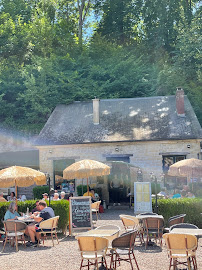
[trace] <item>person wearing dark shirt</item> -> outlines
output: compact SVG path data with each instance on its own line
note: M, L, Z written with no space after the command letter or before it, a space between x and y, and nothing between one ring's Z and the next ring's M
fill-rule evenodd
M40 211L39 205L39 201L36 201L36 206L33 210L32 208L32 212L31 210L32 214L37 212L37 215Z
M39 237L39 233L37 231L37 227L38 227L40 222L44 220L51 219L49 218L55 217L55 214L52 208L51 207L47 207L47 205L45 201L41 200L40 202L39 200L39 207L40 211L39 216L37 216L34 214L30 217L34 219L34 221L38 223L39 224L33 225L31 225L27 226L27 232L31 239L31 242L27 245L30 246L37 246L38 241ZM35 236L37 239L37 241L35 241Z

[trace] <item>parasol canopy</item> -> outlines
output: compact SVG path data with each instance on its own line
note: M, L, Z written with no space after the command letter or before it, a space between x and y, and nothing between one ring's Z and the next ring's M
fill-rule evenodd
M27 167L13 166L8 168L7 168L0 171L0 187L5 188L6 188L14 186L23 187L27 187L32 185L35 183L38 185L42 185L46 184L46 177L44 173L38 171Z
M63 172L63 178L66 179L71 179L78 178L78 179L91 177L96 176L100 176L109 175L110 173L110 168L109 166L97 161L93 160L81 160L67 167Z
M93 160L81 160L67 167L63 172L63 178L66 179L72 179L76 178L80 179L83 178L87 178L87 190L89 194L89 190L88 179L89 177L102 176L111 174L110 173L110 167L107 165L97 161Z
M189 178L189 179L195 177L202 177L202 160L192 158L190 159L185 159L175 163L176 164L171 165L168 171L168 174L171 176L185 176Z

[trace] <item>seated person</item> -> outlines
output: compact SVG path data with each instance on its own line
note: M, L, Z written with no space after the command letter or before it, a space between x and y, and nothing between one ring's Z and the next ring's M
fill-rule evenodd
M41 194L43 195L43 199L41 200L49 200L48 193L43 193L45 194Z
M7 197L7 200L10 201L15 201L16 200L15 193L16 192L12 192L11 191L10 196Z
M26 196L24 195L20 195L18 201L23 201L21 202L26 201Z
M182 197L179 191L180 190L176 190L173 196L171 197L174 198L181 198Z
M58 193L54 193L54 196L52 200L55 201L56 201L60 200L59 195Z
M3 196L3 192L1 192L0 195L0 202L7 202L7 201Z
M195 198L195 195L193 193L189 192L187 194L187 198Z
M33 210L32 208L32 212L31 210L32 214L36 212L38 212L36 213L40 212L39 203L38 199L36 202L36 206Z
M66 198L69 202L69 198L72 197L73 197L73 193L68 193L70 194L67 194Z
M47 205L45 201L41 200L40 202L39 200L39 205L40 213L38 217L34 214L31 217L34 221L38 223L38 224L34 225L29 225L26 230L25 233L30 236L31 240L31 242L27 245L30 246L37 246L37 245L39 238L39 229L36 228L39 227L39 224L41 221L49 219L56 216L52 208L51 207L47 207ZM37 239L37 241L35 241L35 236Z
M94 197L94 193L90 191L92 190L89 188L89 193L88 191L83 194L83 196L89 196ZM93 189L93 191L94 191L94 190Z
M60 196L62 201L62 199L65 199L65 192L63 191L62 190Z
M18 212L15 210L17 210L17 206L15 202L11 202L8 209L5 214L4 218L5 222L7 220L13 220L17 219L18 216L20 216Z

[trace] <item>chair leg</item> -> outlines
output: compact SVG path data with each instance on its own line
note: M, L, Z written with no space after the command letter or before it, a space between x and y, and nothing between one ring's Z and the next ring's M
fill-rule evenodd
M104 261L106 270L108 270L107 264L105 256L103 257Z
M173 258L170 259L169 270L171 269L172 259Z
M16 247L16 251L18 251L18 239L16 235L15 237L15 241Z
M189 257L187 260L188 268L188 270L191 270L191 262Z
M138 270L139 270L139 268L135 255L133 250L132 249L132 254L136 264Z
M58 243L59 245L58 235L57 237L57 232L55 232L55 235Z
M88 270L90 269L90 261L88 259Z
M53 245L54 247L54 245L53 232L52 234L51 232L51 236Z
M2 251L0 252L3 252L5 248L8 238L7 235L5 239L5 240Z
M98 264L98 260L96 259L95 263L96 265L96 269L99 270Z
M83 262L83 258L81 261L80 270L82 269Z
M131 269L133 270L133 267L131 258L131 254L129 252L128 256L129 254L129 260L131 265Z

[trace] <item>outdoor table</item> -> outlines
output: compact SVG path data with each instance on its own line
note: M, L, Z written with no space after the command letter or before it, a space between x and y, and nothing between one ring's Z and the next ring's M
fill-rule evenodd
M198 238L202 238L202 229L198 229L186 228L174 228L174 229L170 231L170 233L183 234L189 234L194 235Z
M35 220L29 217L18 217L18 219L14 221L19 222L17 221L21 222L20 221L25 223L28 224L32 223L36 223Z
M115 237L116 239L118 232L119 234L119 230L117 229L105 229L101 230L97 229L92 229L94 230L90 230L86 232L78 234L75 238L77 239L77 237L82 236L89 236L100 237L104 237L108 239L110 241L112 241Z
M148 218L160 218L164 219L165 218L161 215L136 215L136 219L137 217L140 221L141 220Z

